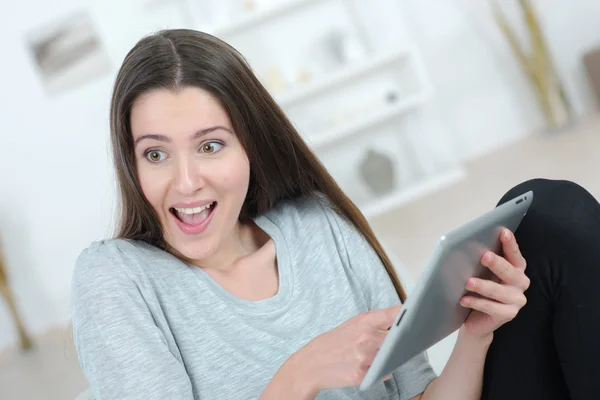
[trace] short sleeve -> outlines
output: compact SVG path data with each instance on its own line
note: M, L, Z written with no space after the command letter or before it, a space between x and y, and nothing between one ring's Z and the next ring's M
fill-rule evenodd
M193 399L191 383L183 365L168 348L161 331L156 325L149 309L136 285L129 278L120 262L107 245L97 245L92 249L85 249L77 260L72 281L72 304L71 309L74 340L80 364L88 380L90 392L96 400L111 399Z
M369 309L378 309L390 307L401 303L400 299L386 270L377 253L359 231L347 220L335 212L326 201L323 205L330 219L338 228L344 244L348 262L360 285ZM426 353L422 352L393 372L393 376L401 400L407 400L422 393L430 382L437 377L430 364Z

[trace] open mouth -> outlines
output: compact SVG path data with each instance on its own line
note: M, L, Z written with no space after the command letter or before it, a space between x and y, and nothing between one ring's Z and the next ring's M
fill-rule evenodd
M211 214L217 206L217 202L213 202L199 207L191 208L176 208L172 207L169 211L180 221L187 225L196 226L202 224Z

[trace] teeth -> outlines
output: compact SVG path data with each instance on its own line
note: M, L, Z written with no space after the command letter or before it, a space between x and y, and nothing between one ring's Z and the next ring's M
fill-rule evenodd
M214 204L210 203L203 206L192 208L175 208L175 210L181 213L186 214L196 214L201 212L209 208Z

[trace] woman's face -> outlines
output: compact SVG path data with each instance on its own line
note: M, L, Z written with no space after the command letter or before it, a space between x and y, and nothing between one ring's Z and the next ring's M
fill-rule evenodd
M159 218L167 243L181 256L201 263L211 258L232 237L248 189L250 169L248 159L233 130L229 116L219 101L208 92L194 87L189 87L177 92L161 89L144 94L134 102L131 114L131 124L139 181L144 194Z

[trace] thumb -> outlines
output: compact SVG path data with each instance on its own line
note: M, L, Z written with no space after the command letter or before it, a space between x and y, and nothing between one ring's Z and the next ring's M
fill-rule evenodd
M383 378L382 377L382 381L387 381L387 380L392 378L392 373L389 374Z
M370 321L373 327L380 329L385 330L389 329L398 314L402 308L402 304L391 307L372 311L369 314L373 317Z

